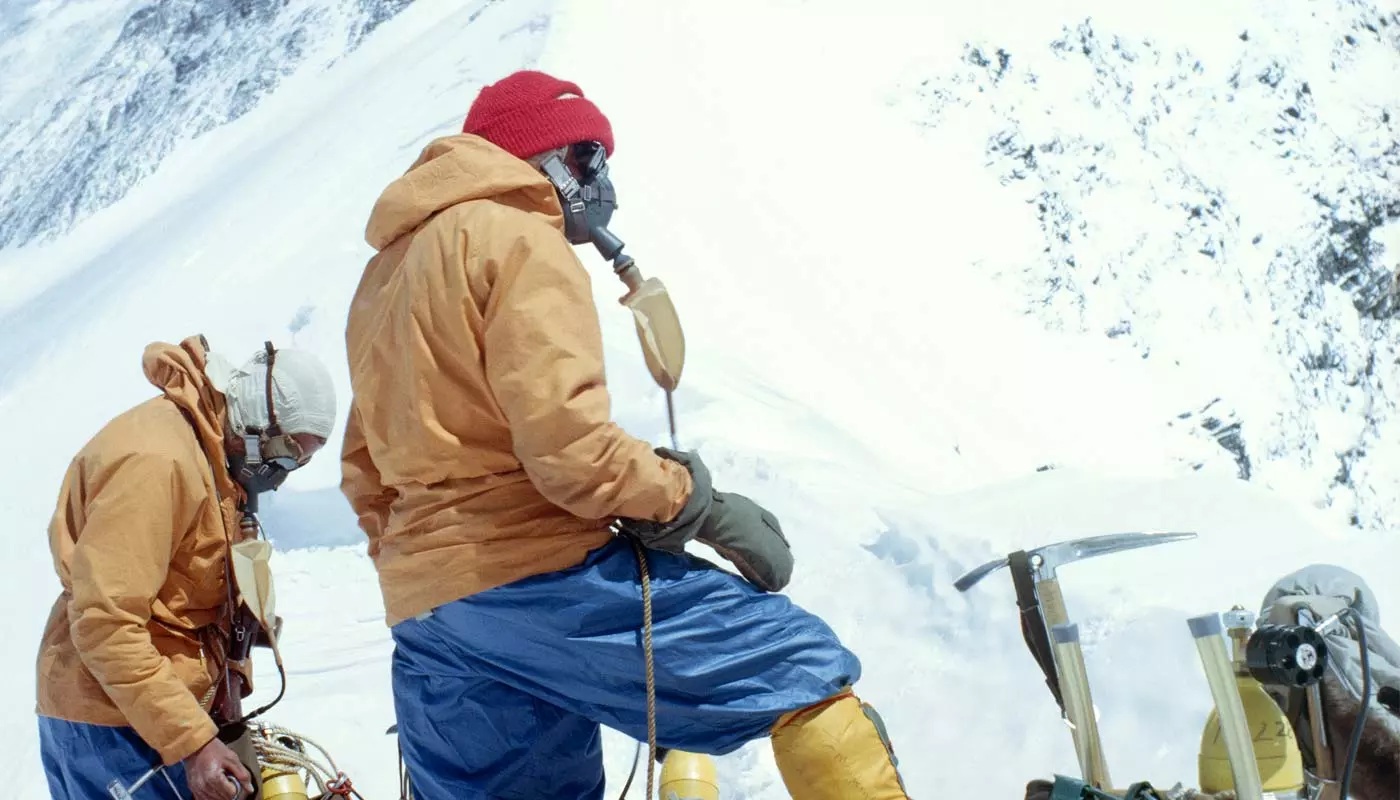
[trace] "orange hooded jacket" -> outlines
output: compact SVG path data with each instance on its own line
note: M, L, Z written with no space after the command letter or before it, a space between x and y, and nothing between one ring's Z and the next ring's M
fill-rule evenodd
M177 346L155 342L145 349L142 366L148 379L164 393L114 417L75 457L65 475L48 537L62 591L51 610L37 658L37 714L78 722L132 727L169 765L184 760L213 738L218 732L203 700L220 669L202 646L201 629L221 621L227 597L225 563L228 541L239 542L237 505L243 495L226 470L223 440L225 400L204 375L206 351L202 337L194 335Z
M411 168L383 191L367 224L366 239L374 249L349 310L346 340L353 394L342 452L343 492L358 515L379 575L389 625L459 598L528 576L573 566L612 536L607 527L616 516L670 522L684 507L692 487L690 472L611 422L601 332L588 275L563 234L563 215L553 187L537 169L482 138L461 133L429 142Z

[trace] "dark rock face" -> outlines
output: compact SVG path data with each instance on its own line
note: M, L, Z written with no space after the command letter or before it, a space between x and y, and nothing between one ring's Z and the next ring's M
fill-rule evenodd
M141 179L152 173L176 144L243 116L290 74L319 52L336 57L357 47L374 29L407 7L413 0L158 0L138 6L126 19L116 39L89 69L53 86L47 96L59 99L49 107L33 109L30 117L0 121L0 247L18 246L66 232L81 218L120 199Z
M1037 231L1018 221L1007 233L1039 244L1039 256L997 275L1025 297L1025 310L1051 328L1105 336L1144 359L1162 359L1200 389L1200 405L1168 423L1188 436L1209 436L1235 460L1240 478L1263 482L1333 509L1341 520L1380 530L1400 508L1400 486L1392 468L1400 448L1400 383L1400 94L1379 88L1400 68L1400 15L1363 2L1343 1L1303 12L1269 7L1235 36L1200 36L1212 49L1198 53L1178 43L1120 35L1090 19L1066 25L1036 48L989 41L968 42L959 65L915 88L921 124L985 131L986 167L1005 189L1032 208Z

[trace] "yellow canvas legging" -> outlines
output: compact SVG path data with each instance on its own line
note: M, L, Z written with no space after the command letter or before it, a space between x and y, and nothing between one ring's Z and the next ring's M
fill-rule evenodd
M823 702L785 715L774 725L772 739L776 762L787 789L795 800L908 800L892 749L876 720L875 712L849 689Z

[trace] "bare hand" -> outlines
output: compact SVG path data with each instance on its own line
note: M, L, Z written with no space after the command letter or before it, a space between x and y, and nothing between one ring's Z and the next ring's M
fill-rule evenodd
M250 786L253 782L251 776L236 754L225 744L216 737L184 761L187 783L195 800L235 800L242 796L242 786ZM240 786L236 788L229 775L238 780Z

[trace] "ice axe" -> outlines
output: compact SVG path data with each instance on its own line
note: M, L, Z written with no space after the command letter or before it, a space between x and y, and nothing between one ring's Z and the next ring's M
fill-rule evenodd
M668 420L673 448L679 450L674 407L673 394L679 383L684 364L685 342L677 311L663 283L657 277L643 278L632 257L622 253L623 242L601 225L592 230L593 242L603 257L612 261L614 272L629 290L618 302L631 310L647 367L656 383L666 394Z
M665 287L657 277L643 279L632 257L622 253L624 243L602 224L591 227L591 239L601 255L612 263L614 272L629 290L618 301L631 310L647 367L656 383L665 392L672 449L679 450L673 395L679 383L684 361L684 338L677 313ZM642 546L634 538L633 545L637 553L643 593L644 654L646 669L649 755L646 788L648 799L652 794L657 754L655 715L653 711L655 699L652 644L651 589ZM641 750L639 740L632 767L634 775ZM623 796L632 783L630 775Z
M1042 671L1057 704L1074 725L1076 750L1088 781L1102 789L1109 788L1109 777L1099 737L1087 680L1083 668L1076 627L1071 625L1056 570L1067 564L1112 553L1142 548L1196 537L1195 532L1129 532L1103 535L1059 542L1028 550L1019 550L984 564L964 574L954 584L958 591L965 592L988 575L1004 567L1009 569L1016 592L1023 638ZM1060 666L1057 653L1073 659L1076 663ZM1062 686L1061 679L1067 672L1069 680ZM1055 637L1058 646L1052 647L1050 637Z

